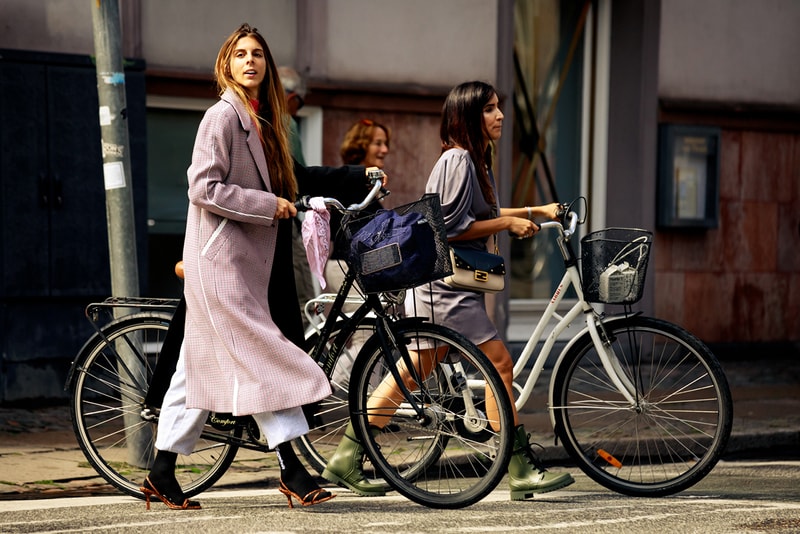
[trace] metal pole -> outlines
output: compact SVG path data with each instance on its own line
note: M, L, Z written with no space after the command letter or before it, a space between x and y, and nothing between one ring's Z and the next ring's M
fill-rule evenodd
M139 287L129 147L125 87L125 78L121 51L119 9L117 0L91 0L93 5L93 22L102 149L110 259L112 292L114 296L138 296Z
M92 12L103 164L112 294L118 296L139 297L139 287L131 170L128 134L125 83L120 35L120 20L118 0L91 0ZM140 467L148 467L153 453L149 432L143 432L138 428L142 423L138 409L126 410L124 421L125 429L137 429L126 433L129 462ZM128 369L145 377L143 363L136 354L144 354L141 340L130 340L130 344L122 342L118 343L117 350ZM121 384L121 404L133 404L135 409L140 393Z

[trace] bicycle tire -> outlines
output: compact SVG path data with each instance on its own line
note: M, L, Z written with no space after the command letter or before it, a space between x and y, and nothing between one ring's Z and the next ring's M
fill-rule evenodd
M335 358L329 378L333 387L333 393L327 398L313 405L311 430L294 441L295 446L309 465L321 475L327 464L343 437L350 419L348 402L350 375L354 361L364 343L374 332L375 319L369 317L362 320L354 332L342 343L337 343L337 336L348 324L348 319L335 322L323 351L315 356L312 352L319 340L320 332L314 332L306 338L304 348L321 367L325 369L326 361L330 358ZM369 476L374 473L367 464L365 473Z
M311 467L321 475L334 452L343 438L347 426L350 421L349 396L349 387L350 377L355 359L367 340L374 334L376 321L373 317L367 317L362 320L344 342L340 342L337 338L341 331L349 326L347 320L341 320L334 324L324 351L317 355L311 354L323 369L328 358L336 358L330 376L334 391L331 396L314 405L313 416L314 424L309 432L295 440L296 447ZM413 478L438 459L441 449L433 442L426 455L422 455L419 461L409 467L402 473L404 478ZM382 483L388 489L381 475L367 457L362 460L362 472L367 480L373 483ZM306 349L310 354L319 339L319 333L314 333L306 339ZM402 318L396 325L405 324ZM418 324L419 320L413 319L412 324Z
M612 349L627 377L636 387L637 405L632 406L610 382L588 334L568 351L555 374L552 404L555 417L555 430L568 453L591 479L612 490L630 496L654 497L669 495L685 490L703 479L717 463L727 444L732 424L732 400L726 378L715 356L699 339L677 325L654 318L636 316L610 322L605 325Z
M462 508L478 502L491 492L506 474L512 448L513 414L510 400L501 378L486 356L462 335L441 325L413 321L391 327L396 341L392 355L384 354L377 335L370 338L355 361L350 383L350 410L354 428L378 473L397 491L414 502L431 508L446 509ZM420 421L406 403L401 404L380 432L371 432L369 400L377 377L383 379L388 373L387 360L394 365L402 350L417 350L434 347L442 355L435 372L430 372L411 392L424 408L425 417ZM497 413L491 426L486 407L487 389L497 400ZM467 411L467 404L475 406L475 411Z
M171 318L169 314L154 312L140 312L112 321L86 343L78 354L70 381L72 423L77 441L88 461L105 480L125 494L144 499L140 487L149 470L155 452L156 422L143 419L140 415L144 406L144 400ZM227 470L237 453L237 446L201 438L190 456L178 455L176 474L178 481L187 497L196 495L212 486ZM242 429L238 428L226 434L241 435ZM208 427L222 439L227 435Z

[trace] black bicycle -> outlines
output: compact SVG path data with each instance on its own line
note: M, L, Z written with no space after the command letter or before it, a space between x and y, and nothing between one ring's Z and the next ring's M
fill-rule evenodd
M397 491L417 503L434 508L456 508L474 504L493 490L505 474L512 447L513 417L509 399L500 376L483 353L459 333L419 317L401 317L395 312L402 281L390 291L363 292L361 302L353 311L348 295L353 287L363 287L359 271L349 260L347 274L320 330L309 337L306 349L332 380L334 394L313 406L312 431L295 443L312 465L321 470L351 418L369 456L364 468L369 477L382 478ZM84 455L102 477L126 494L144 499L139 486L149 470L155 451L158 407L147 402L155 381L163 385L174 369L174 362L165 362L162 353L177 354L169 325L181 301L172 299L112 298L87 306L85 313L97 330L78 353L68 377L74 431ZM210 488L225 473L241 449L267 453L269 449L252 418L212 413L193 454L179 457L176 475L187 497ZM393 379L401 394L380 433L371 432L367 405L376 385ZM400 214L418 210L437 230L437 262L449 262L437 198L428 197L394 210ZM356 216L378 195L381 183L378 179L362 204L346 207L333 198L324 199L325 204L344 213L342 226L351 233L369 218ZM106 322L102 320L119 314L123 308L135 311ZM308 209L308 203L298 202L299 209ZM480 382L481 388L468 387Z

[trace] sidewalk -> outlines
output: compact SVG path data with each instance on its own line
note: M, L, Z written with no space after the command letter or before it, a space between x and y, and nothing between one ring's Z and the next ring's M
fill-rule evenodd
M93 495L119 493L97 475L85 459L74 437L68 406L34 408L0 408L0 500ZM800 458L800 352L793 347L780 353L760 354L748 363L739 355L719 355L731 387L734 403L733 431L724 459L734 459L747 457L766 458ZM219 482L217 488L277 482L278 473L274 461L266 472L244 466L237 468L238 461ZM527 427L547 429L549 422L543 408L535 399L520 415ZM562 448L549 446L543 457L549 464L567 461ZM553 445L548 436L547 441L538 439L544 445Z

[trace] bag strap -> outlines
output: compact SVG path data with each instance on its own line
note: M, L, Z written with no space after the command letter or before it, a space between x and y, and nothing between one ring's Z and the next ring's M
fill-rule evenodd
M497 244L497 235L496 233L492 235L493 239L493 243L494 253L495 254L499 255L499 250ZM499 216L499 207L498 205L494 205L491 209L492 213L495 216L492 218L498 218Z
M494 254L499 255L499 249L497 245L497 234L493 234L493 244ZM495 205L491 207L494 217L492 218L497 218L499 215L499 206ZM444 168L443 175L446 179L447 175L447 160L444 160ZM494 182L493 174L490 174L493 184Z

